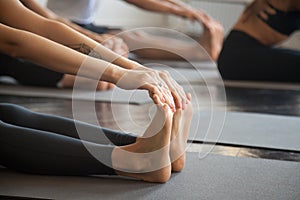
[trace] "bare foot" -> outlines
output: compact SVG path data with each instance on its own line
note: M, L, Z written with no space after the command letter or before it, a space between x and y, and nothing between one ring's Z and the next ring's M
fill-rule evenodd
M222 25L217 21L211 18L206 18L208 19L203 22L203 34L202 34L200 39L199 42L204 48L208 53L214 61L216 61L222 48L223 41L224 37L224 30Z
M143 137L137 139L134 144L114 148L112 155L112 164L118 175L121 175L141 179L148 182L158 182L163 183L169 180L171 173L171 166L169 154L169 149L173 114L170 108L167 104L163 104L159 99L158 96L155 96L157 104L157 111L150 125L147 129Z
M86 78L81 77L77 77L78 84L77 86L83 89L94 89L95 87L95 80L93 80ZM74 86L75 80L76 77L72 75L66 74L65 74L59 83L60 87L63 88L71 88ZM99 81L97 85L97 86L96 90L100 91L107 90L114 88L114 84L102 81Z
M171 135L170 154L170 155L172 171L177 172L181 171L184 167L185 163L185 158L186 154L185 154L187 143L188 135L192 117L192 105L190 101L184 110L178 109L174 114L173 119L173 123ZM191 101L191 97L189 93L187 98Z

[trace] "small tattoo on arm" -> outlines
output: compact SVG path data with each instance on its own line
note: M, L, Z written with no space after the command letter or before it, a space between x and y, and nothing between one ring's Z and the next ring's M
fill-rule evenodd
M95 51L90 47L87 45L83 43L79 44L77 44L67 45L67 46L73 49L86 55L88 55L92 57L101 59L102 58L100 54Z

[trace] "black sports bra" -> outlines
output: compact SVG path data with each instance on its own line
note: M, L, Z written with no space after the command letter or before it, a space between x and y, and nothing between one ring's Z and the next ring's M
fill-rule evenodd
M270 3L268 3L270 7L274 9L276 12L276 14L272 15L269 14L265 12L268 16L268 19L266 20L261 17L259 16L261 15L257 15L261 20L270 26L270 27L279 32L286 35L289 35L300 28L300 11L291 11L285 12L273 7Z

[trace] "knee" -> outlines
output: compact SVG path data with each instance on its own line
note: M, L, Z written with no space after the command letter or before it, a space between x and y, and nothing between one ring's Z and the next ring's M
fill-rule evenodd
M3 113L8 114L12 112L13 112L19 108L19 106L13 104L7 103L0 103L0 111L1 115Z
M22 116L20 112L21 108L22 110L23 108L17 105L6 103L0 103L0 120L2 120L6 122L16 122L19 118L20 120L20 116Z

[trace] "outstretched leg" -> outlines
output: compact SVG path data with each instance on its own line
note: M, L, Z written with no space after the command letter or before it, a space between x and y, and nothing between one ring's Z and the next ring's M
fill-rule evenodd
M146 59L155 59L168 60L174 59L179 60L183 59L196 60L208 60L210 56L213 60L217 60L217 59L222 47L223 37L223 29L222 25L218 22L210 18L210 23L203 26L204 28L203 34L199 37L196 38L198 43L184 41L173 38L155 35L146 33L142 31L129 32L125 32L119 35L126 43L131 51L139 57ZM206 51L206 52L200 48L199 49L199 42Z
M29 112L25 109L17 106L1 104L0 109L4 113L9 110L27 117L20 120L12 120L9 115L1 115L0 124L0 164L10 168L31 173L54 175L73 175L114 174L137 178L145 181L154 182L165 182L170 178L171 170L171 165L169 153L170 149L171 128L173 115L171 110L168 105L162 103L156 95L156 102L160 102L157 106L158 110L150 125L142 138L138 138L131 144L124 144L120 147L110 145L95 143L91 141L86 142L76 137L72 137L75 133L64 134L60 133L61 129L55 123L70 125L72 131L74 125L71 121L53 116L41 115L37 113ZM26 123L37 116L43 118L36 123ZM86 130L92 130L93 127L88 126ZM46 125L47 120L52 127ZM87 124L80 124L85 127ZM63 126L62 129L68 128Z
M72 119L62 117L54 115L47 114L35 112L20 106L12 104L6 103L0 103L0 118L3 122L21 127L44 131L66 136L91 142L98 144L108 144L113 143L114 145L121 146L130 144L136 142L136 137L132 134L130 134L93 125Z

